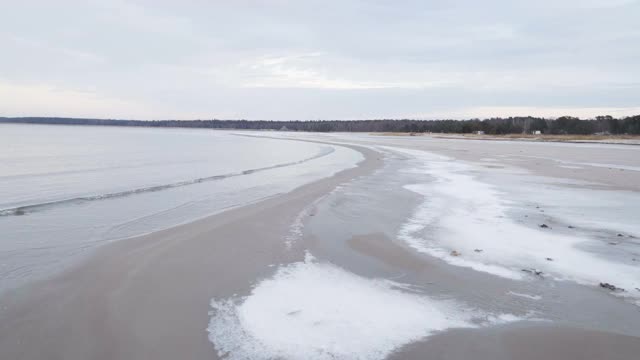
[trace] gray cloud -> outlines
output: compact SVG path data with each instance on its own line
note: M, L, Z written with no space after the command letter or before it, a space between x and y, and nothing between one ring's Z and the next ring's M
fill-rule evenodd
M508 1L504 0L404 1L204 1L47 1L5 2L0 19L0 96L0 115L40 115L154 118L270 118L274 119L390 117L453 117L513 115L519 112L553 116L564 113L592 116L605 112L622 115L638 112L640 87L640 24L640 2L631 0Z

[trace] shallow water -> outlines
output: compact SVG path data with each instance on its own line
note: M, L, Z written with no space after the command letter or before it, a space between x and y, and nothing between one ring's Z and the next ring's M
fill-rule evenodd
M229 132L200 129L161 129L75 126L17 125L2 124L0 131L0 290L17 285L27 280L45 276L85 254L100 244L166 228L291 190L296 187L353 166L362 158L360 154L348 148L311 143L241 136Z

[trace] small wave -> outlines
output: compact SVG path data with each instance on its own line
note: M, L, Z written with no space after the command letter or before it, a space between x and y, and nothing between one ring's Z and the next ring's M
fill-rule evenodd
M0 175L0 180L6 180L25 179L44 176L51 176L72 175L92 173L98 173L111 170L132 169L139 169L144 167L163 166L177 164L197 163L200 161L194 160L183 160L181 161L157 161L126 165L115 165L91 168L87 168L70 170L54 171L28 173L22 173L10 175Z
M10 208L0 209L0 216L20 216L39 211L43 211L55 207L74 204L80 204L93 201L110 199L124 197L139 194L159 191L212 181L253 174L259 172L297 165L329 155L336 150L332 147L323 147L320 152L310 157L301 160L273 165L259 168L245 170L231 173L198 178L166 184L140 188L111 193L71 198Z

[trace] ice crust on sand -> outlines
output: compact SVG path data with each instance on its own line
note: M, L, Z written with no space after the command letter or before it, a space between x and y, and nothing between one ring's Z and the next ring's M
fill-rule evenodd
M516 222L509 217L510 197L489 184L478 180L473 173L476 169L471 165L420 151L401 149L395 150L411 156L420 164L411 171L427 174L435 179L431 183L407 184L404 188L424 196L424 201L402 227L397 236L416 250L439 258L453 265L466 267L511 279L523 279L532 277L521 269L536 269L557 279L574 281L582 284L595 285L601 282L608 282L631 291L616 295L636 297L640 294L635 288L640 288L640 268L620 262L614 262L590 252L585 251L583 246L593 239L557 233L549 229L534 228ZM539 187L535 192L545 192L544 187Z
M509 291L508 294L514 296L525 298L536 301L542 299L542 297L538 295L534 295L522 293L515 292L513 291Z
M258 283L247 298L234 298L223 300L212 300L212 317L208 329L210 338L220 355L227 355L229 359L382 359L399 347L448 328L478 326L470 321L472 316L478 315L450 301L432 299L407 290L405 286L386 280L367 279L351 273L331 264L320 263L309 256L306 261L292 264L279 269L273 277ZM485 315L484 322L488 323L493 319Z

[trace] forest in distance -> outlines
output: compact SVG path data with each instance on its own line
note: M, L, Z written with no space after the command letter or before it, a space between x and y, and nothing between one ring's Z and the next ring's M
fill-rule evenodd
M217 119L207 120L128 120L50 117L0 117L0 123L52 124L71 125L132 126L145 127L167 127L200 128L239 130L278 130L320 132L400 132L423 133L427 132L438 133L471 133L481 131L487 134L524 134L540 132L541 134L580 135L602 134L621 135L640 135L640 115L621 118L615 118L611 116L599 116L594 119L583 119L567 116L551 119L535 117L518 117L459 120L414 120L404 119L356 120L292 120L288 121L254 120L221 120Z

